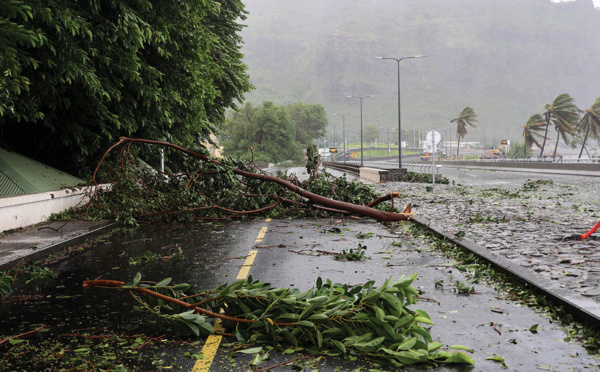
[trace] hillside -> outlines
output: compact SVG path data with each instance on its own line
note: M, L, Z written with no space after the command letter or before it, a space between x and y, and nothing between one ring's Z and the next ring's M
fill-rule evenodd
M401 62L402 129L452 128L449 121L465 106L472 106L479 116L480 128L484 128L488 141L508 137L520 141L522 125L529 115L542 112L545 104L561 93L571 93L580 108L589 107L600 91L600 9L595 9L591 0L579 0L569 3L553 3L548 0L319 0L289 1L245 0L249 13L243 33L245 62L256 90L246 97L256 104L268 99L280 104L298 101L323 104L329 114L353 112L359 114L359 101L346 95L376 95L363 103L364 125L397 129L397 65L395 61L371 59L376 56L399 57L423 54L429 57ZM360 119L356 116L345 118L350 133L358 131ZM471 129L468 140L481 140L484 131ZM341 124L341 117L329 116L330 125Z

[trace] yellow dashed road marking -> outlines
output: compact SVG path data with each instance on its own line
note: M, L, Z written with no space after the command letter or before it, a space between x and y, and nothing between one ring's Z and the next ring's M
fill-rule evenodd
M268 228L267 227L263 227L260 231L255 241L255 243L261 243L263 240L265 235Z
M236 279L246 279L248 276L250 269L251 268L256 256L258 252L257 250L254 250L250 251Z
M203 347L202 352L204 359L197 360L191 372L208 372L216 355L223 336L217 334L208 336L208 337ZM236 278L238 280L247 278L256 256L258 252L257 250L251 250L246 259ZM268 228L266 227L262 227L254 243L259 243L263 241ZM221 325L220 319L216 319L214 326L214 330L223 332L224 330ZM265 221L270 222L270 218Z

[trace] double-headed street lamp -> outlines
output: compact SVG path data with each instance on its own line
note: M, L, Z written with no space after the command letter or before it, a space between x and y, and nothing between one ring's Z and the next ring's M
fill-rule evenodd
M363 117L362 102L364 98L370 98L374 97L374 95L366 96L352 96L350 95L346 97L349 98L355 98L360 99L360 114L361 118L360 125L360 132L361 152L361 166L365 165L364 164L363 149Z
M372 57L375 59L385 59L396 60L398 67L398 72L397 76L398 78L398 132L399 160L399 168L402 168L402 157L401 152L402 148L401 133L401 105L400 82L400 61L407 59L420 58L427 57L423 55L416 55L418 56L403 57L399 58L385 57Z
M343 124L343 135L344 153L343 151L344 159L344 163L346 163L346 140L345 121L345 116L354 115L354 113L350 113L346 114L332 114L335 116L342 116L343 120L342 126Z

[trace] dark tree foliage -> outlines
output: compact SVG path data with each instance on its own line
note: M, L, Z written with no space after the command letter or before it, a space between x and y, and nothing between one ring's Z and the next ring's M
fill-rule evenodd
M300 145L307 146L311 144L312 140L323 137L328 123L326 112L323 106L319 104L306 104L299 102L286 105L286 109L289 114L291 119L294 123L296 131L295 139Z
M24 24L33 17L32 8L21 1L16 1L15 0L0 3L0 111L0 118L14 112L14 108L13 99L24 91L29 91L29 79L21 73L22 69L27 66L32 66L37 67L37 62L30 55L21 52L23 48L33 48L41 46L46 39L40 30L25 26Z
M74 174L85 175L98 160L104 149L121 136L162 139L196 148L222 123L226 109L234 106L251 87L240 51L241 39L238 34L242 27L238 22L245 17L244 5L239 0L195 0L183 2L159 0L130 0L122 1L30 0L27 7L13 0L8 7L0 6L0 20L9 19L12 29L0 22L0 46L14 48L13 56L3 48L0 56L14 62L2 68L3 75L28 83L21 89L14 88L16 83L5 78L0 83L3 88L0 94L0 144ZM5 36L7 29L21 38L11 39Z

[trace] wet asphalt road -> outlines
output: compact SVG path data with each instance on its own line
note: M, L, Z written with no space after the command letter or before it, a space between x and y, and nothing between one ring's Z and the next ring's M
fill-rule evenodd
M39 292L46 299L40 303L2 305L0 315L1 334L11 334L10 329L25 322L50 324L54 330L42 337L55 337L89 325L117 332L157 334L163 332L133 309L134 303L127 293L99 289L85 292L81 288L82 280L99 278L129 281L139 270L145 280L159 281L166 277L172 277L174 282L186 282L205 289L235 280L251 250L258 251L249 272L254 278L278 286L290 286L304 290L312 287L318 277L344 283L355 284L373 280L379 283L390 277L397 278L417 272L420 277L412 284L433 301L422 300L411 308L427 311L435 323L430 330L433 339L446 345L461 344L473 348L474 367L461 365L441 366L436 371L530 371L534 370L573 371L598 368L599 361L589 356L581 345L563 341L567 335L560 324L552 322L532 309L502 299L503 295L484 285L473 283L477 294L467 296L456 293L452 285L458 280L464 282L465 276L437 253L429 250L427 243L411 237L400 229L389 231L382 225L368 220L327 219L323 220L288 220L231 222L188 227L184 229L165 227L122 231L90 248L84 249L54 266L60 273L59 278L41 285L28 285L21 288L24 293ZM160 370L149 361L161 360L162 367L180 366L182 371L192 371L196 362L184 354L201 352L203 342L194 344L192 339L176 331L169 336L190 342L161 349L141 349L142 359L129 365L131 370ZM299 370L346 371L375 369L392 370L363 361L350 362L331 358L307 359ZM209 371L247 371L250 357L237 353L231 359L232 349L225 345L234 341L224 338ZM318 251L339 252L343 249L357 248L359 243L367 246L366 254L370 259L358 262L342 262ZM131 264L148 251L166 255L181 248L185 259ZM302 355L282 355L271 351L269 360L259 366L264 368ZM503 357L509 368L486 358L494 356ZM266 233L262 242L255 242L259 232L266 227ZM373 237L358 239L357 233L372 233ZM539 324L538 333L532 333L527 330L534 324ZM290 371L290 367L280 366L272 371ZM422 370L423 366L415 366L406 370ZM331 233L333 227L339 228L342 233Z
M528 180L551 180L555 183L560 184L576 184L584 182L596 181L597 179L593 177L585 177L560 174L558 171L556 174L529 172L516 172L497 170L490 170L476 169L460 168L442 167L441 174L449 180L467 186L509 187L520 186Z

